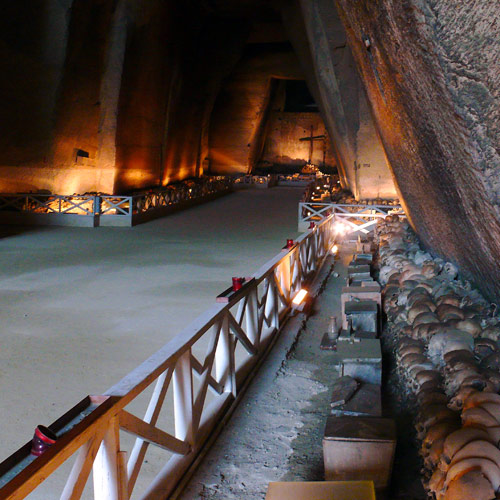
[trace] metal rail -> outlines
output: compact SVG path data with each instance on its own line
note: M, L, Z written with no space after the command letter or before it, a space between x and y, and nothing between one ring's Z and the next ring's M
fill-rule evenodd
M167 498L199 455L208 438L223 417L237 401L241 390L256 365L273 343L291 307L294 296L317 271L334 243L333 216L300 237L292 248L281 252L250 277L238 292L229 293L227 303L217 303L196 319L177 336L101 396L88 397L49 427L59 436L56 443L36 459L30 456L30 442L0 465L0 499L23 499L76 452L76 458L60 497L64 500L80 499L92 469L95 500L129 500L144 464L146 452L151 445L170 452L170 456L156 477L140 491L139 499ZM173 407L173 430L160 426L159 416L170 400ZM120 441L120 431L135 436L135 445L126 452ZM142 415L137 415L137 405L142 406ZM155 385L151 395L144 391Z

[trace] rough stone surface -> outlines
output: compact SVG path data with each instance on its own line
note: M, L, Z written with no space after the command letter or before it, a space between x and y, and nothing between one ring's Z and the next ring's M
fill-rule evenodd
M500 252L500 239L498 174L500 170L498 132L499 128L500 24L500 9L498 3L477 1L460 3L450 0L382 0L353 2L336 0L337 6L348 35L348 40L361 73L381 136L406 209L417 232L427 246L459 264L491 298L498 297L500 278L498 259Z
M215 104L210 133L210 168L212 173L250 172L260 158L264 144L266 123L277 89L277 79L287 78L300 79L304 78L299 62L290 45L286 43L271 46L258 44L249 45L231 75L224 84Z
M138 0L39 0L35 2L15 2L1 19L6 25L0 36L0 89L3 99L0 141L0 192L48 190L55 193L68 194L95 191L117 193L200 175L203 171L203 160L207 155L208 125L214 102L222 80L228 75L240 56L249 34L248 5L244 1L236 11L226 4L207 9L195 1L178 2L153 0L145 3ZM40 14L35 16L31 10L35 5Z
M310 159L314 165L324 165L328 168L334 167L336 163L333 155L325 126L319 113L301 113L277 111L273 111L270 115L268 123L268 130L262 156L259 162L263 164L304 166ZM310 138L311 134L315 136L324 136L325 139L314 140L311 154L310 141L304 141L299 139Z
M336 151L343 185L350 188L358 199L387 198L396 198L396 192L393 180L380 139L375 128L364 90L355 66L351 51L347 44L345 32L333 3L325 0L307 0L287 3L283 9L283 19L295 48L308 77L311 90L317 101L328 129L334 147Z

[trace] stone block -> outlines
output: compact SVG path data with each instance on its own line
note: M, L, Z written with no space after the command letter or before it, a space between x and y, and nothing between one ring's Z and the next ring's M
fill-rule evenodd
M343 287L341 293L342 328L347 329L347 318L345 314L345 303L355 300L364 300L375 301L378 305L378 311L380 314L382 301L380 287L377 282L360 282L358 286L351 286Z
M373 417L366 417L330 416L327 420L323 441L323 447L325 474L325 480L372 480L378 489L387 487L390 481L396 443L396 427L393 419Z
M343 404L339 404L341 393L337 390L335 385L332 395L331 406L331 415L336 416L363 416L382 417L381 388L379 384L359 383L353 378L345 375L338 380L346 379L354 380L357 385L351 382L350 387L357 387L350 396Z
M364 273L370 273L371 271L371 266L368 264L360 264L351 262L348 266L348 273L349 275L353 274Z
M380 344L380 340L376 339L358 339L358 342L347 341L337 342L337 352L340 362L340 374L343 376L350 376L361 382L371 383L381 385L382 379L382 357Z
M374 485L372 481L325 481L303 482L296 481L292 482L273 482L269 483L268 489L265 500L333 500L375 500L375 496Z
M339 334L338 339L337 337L337 342L347 342L352 341L356 342L362 339L376 339L377 337L376 332L370 331L361 331L361 330L350 332L344 329L342 329Z
M371 242L365 242L357 241L356 244L356 253L370 253L372 250L372 246Z
M341 406L347 403L358 389L359 383L353 378L349 376L339 377L335 382L332 389L331 406L334 407Z
M377 301L373 300L360 300L356 297L351 300L343 303L342 317L343 327L347 329L347 325L350 319L351 321L352 328L355 332L357 330L378 332L378 323L379 305Z
M370 263L371 264L373 260L373 254L371 253L357 253L353 255L353 261L366 261Z

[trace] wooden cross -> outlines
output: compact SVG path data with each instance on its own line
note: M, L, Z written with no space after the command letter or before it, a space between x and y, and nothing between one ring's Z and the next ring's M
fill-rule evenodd
M310 137L307 137L299 138L299 141L310 141L309 150L309 157L308 162L310 165L312 161L313 151L313 145L315 140L323 140L325 139L325 135L320 135L314 136L313 133L314 128L312 125L311 128Z

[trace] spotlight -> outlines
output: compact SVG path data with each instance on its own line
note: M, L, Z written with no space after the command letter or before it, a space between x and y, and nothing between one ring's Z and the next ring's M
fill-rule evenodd
M291 305L293 310L302 311L303 311L307 301L305 300L308 294L308 291L304 289L300 289L295 296L292 301Z

